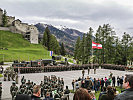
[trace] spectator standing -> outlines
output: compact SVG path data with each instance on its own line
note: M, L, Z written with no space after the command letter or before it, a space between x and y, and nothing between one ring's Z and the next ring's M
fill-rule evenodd
M75 81L73 79L72 83L72 87L74 92L74 85Z
M123 78L121 76L120 81L120 88L122 89L123 82Z
M103 94L107 94L106 89L106 87L103 87L102 90L103 90L99 95L99 99L97 100L100 100L100 98Z
M123 88L125 88L125 91L116 96L114 100L133 100L133 75L129 74L131 75L126 75L126 76L123 83Z
M115 95L114 90L111 86L108 86L107 89L107 94L103 94L100 98L100 100L114 100Z
M33 88L33 95L31 96L31 100L41 100L40 97L41 92L41 88L40 85L35 85Z
M76 90L76 91L73 97L73 100L92 100L91 95L89 94L87 89L79 88L81 89Z
M51 96L50 98L50 93L48 91L46 94L46 98L42 100L54 100Z
M76 79L75 86L76 90L79 89L79 84L77 80Z
M102 77L101 82L101 91L104 91L102 90L105 82L104 81Z
M118 75L117 80L117 86L121 85L120 84L120 79Z
M115 81L116 83L115 76L113 76L112 79L112 86L116 87L115 86Z
M64 89L64 94L67 95L68 99L69 100L69 96L70 90L69 91L68 87L67 85L65 91Z

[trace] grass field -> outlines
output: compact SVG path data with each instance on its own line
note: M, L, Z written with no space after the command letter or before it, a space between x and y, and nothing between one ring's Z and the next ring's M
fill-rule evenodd
M18 61L27 60L25 61L29 60L27 61L31 60L44 59L51 59L51 56L50 56L48 51L40 44L32 44L26 40L25 40L21 34L13 33L12 33L8 31L0 31L0 48L3 48L1 49L0 50L0 61L9 61L20 60ZM6 47L9 50L5 50Z

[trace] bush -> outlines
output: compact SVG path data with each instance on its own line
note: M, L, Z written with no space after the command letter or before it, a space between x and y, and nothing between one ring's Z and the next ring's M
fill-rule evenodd
M2 61L1 60L0 65L3 65L5 63Z
M0 73L0 78L3 77L2 73L1 75Z

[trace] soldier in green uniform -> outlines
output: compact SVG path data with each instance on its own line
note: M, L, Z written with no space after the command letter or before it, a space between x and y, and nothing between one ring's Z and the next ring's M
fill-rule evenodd
M8 69L8 81L10 81L11 73Z
M4 81L6 81L7 75L5 70L4 73Z
M2 82L0 82L0 100L1 100L2 94Z
M16 71L16 78L15 81L17 85L18 83L18 75Z
M15 79L15 72L14 70L11 77L13 81L15 81L14 77Z
M10 92L12 96L12 100L14 100L15 97L18 91L18 87L17 87L15 82L12 82L12 84L10 88Z
M90 72L90 67L88 67L88 76Z
M96 68L94 66L94 74L96 74Z

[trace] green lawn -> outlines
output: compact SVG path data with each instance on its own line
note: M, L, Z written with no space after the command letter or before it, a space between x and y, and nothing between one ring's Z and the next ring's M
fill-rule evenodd
M45 59L51 59L51 56L50 56L48 51L40 44L32 44L26 40L25 40L21 34L13 33L12 33L8 31L0 31L0 48L4 48L2 49L4 50L0 49L0 61L9 61L20 60L18 61L27 60L25 61L30 60ZM6 47L9 50L5 50Z

